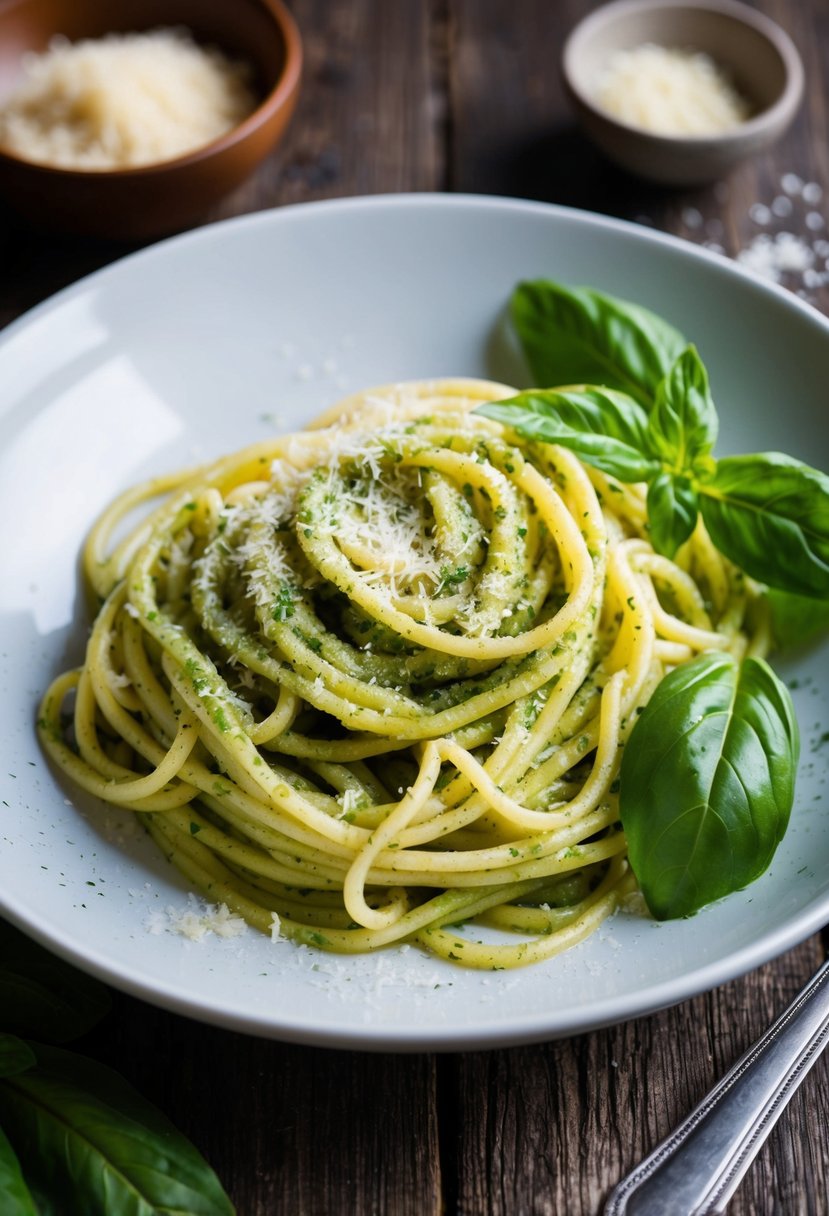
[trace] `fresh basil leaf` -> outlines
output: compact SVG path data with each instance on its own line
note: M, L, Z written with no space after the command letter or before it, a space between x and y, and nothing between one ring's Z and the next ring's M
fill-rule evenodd
M36 1062L36 1058L31 1048L20 1038L12 1034L0 1033L0 1077L12 1076L25 1071L33 1066Z
M0 1197L4 1216L39 1216L31 1194L26 1184L16 1155L2 1129L0 1127Z
M753 578L791 593L829 599L829 476L778 452L757 455L732 457L720 460L711 479L699 485L700 507L708 532L717 548Z
M122 1077L103 1065L58 1048L36 1045L37 1067L0 1083L0 1119L34 1189L63 1198L66 1211L83 1212L85 1216L160 1216L232 1216L234 1209L216 1176L200 1154L158 1110L140 1096Z
M665 463L679 473L709 473L713 467L710 455L718 434L718 419L709 387L707 372L694 346L688 346L657 387L654 407L649 417L649 449L660 456Z
M630 862L650 910L659 920L691 915L705 905L746 886L766 870L785 831L792 806L800 739L789 692L763 660L749 658L740 663L725 653L707 653L673 670L659 685L631 733L623 755L620 777L620 812L629 847Z
M519 283L511 299L512 320L536 383L548 387L596 384L623 391L648 408L652 405L656 389L686 345L680 332L645 308L588 288L572 288L547 280Z
M581 459L608 474L626 482L647 480L659 470L659 464L647 454L647 415L637 403L623 393L590 387L570 390L531 390L500 402L489 403L477 408L476 412L512 427L524 438L562 445L577 453Z
M810 597L795 595L771 587L766 596L770 608L772 633L777 647L781 649L805 643L822 631L829 630L829 600L820 600Z
M58 958L7 923L0 920L0 1029L47 1042L63 1043L86 1033L102 1019L110 1009L111 999L106 987Z
M689 480L663 472L657 475L648 486L647 502L650 536L654 550L672 559L677 550L691 535L695 527L698 513L698 500L696 492Z

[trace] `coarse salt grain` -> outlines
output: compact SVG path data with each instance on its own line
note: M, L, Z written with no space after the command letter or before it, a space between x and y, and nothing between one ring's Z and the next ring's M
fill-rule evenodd
M800 238L791 233L781 232L773 237L766 233L760 234L745 248L737 254L737 261L762 277L779 282L784 274L801 274L814 265L815 255L810 246Z
M785 285L804 299L812 299L811 292L829 285L829 239L807 235L821 233L826 229L826 218L816 207L823 197L823 191L818 182L804 180L797 173L787 172L780 177L779 191L770 205L757 201L750 205L747 216L760 228L773 228L776 221L789 219L793 225L799 224L807 231L802 237L788 231L779 232L767 231L755 236L735 257L742 265L760 276ZM705 242L707 248L715 248L712 242Z
M780 195L774 199L771 205L771 210L774 215L780 218L786 218L792 214L793 210L793 204L791 198L785 195Z

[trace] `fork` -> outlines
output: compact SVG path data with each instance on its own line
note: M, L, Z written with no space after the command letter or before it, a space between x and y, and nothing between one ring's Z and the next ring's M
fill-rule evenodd
M614 1188L604 1208L604 1216L705 1216L722 1213L788 1102L829 1041L829 961L822 966L787 1009L729 1071L667 1139Z

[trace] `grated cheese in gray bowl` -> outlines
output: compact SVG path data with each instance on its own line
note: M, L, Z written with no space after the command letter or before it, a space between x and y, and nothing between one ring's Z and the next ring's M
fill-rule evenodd
M617 51L610 56L597 86L596 100L609 114L623 122L657 134L670 135L708 135L721 133L737 126L750 116L750 105L736 90L722 69L706 54L692 49L672 48L647 43L635 48Z

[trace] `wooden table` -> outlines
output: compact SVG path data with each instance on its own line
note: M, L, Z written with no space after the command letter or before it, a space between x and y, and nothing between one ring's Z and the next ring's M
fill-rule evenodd
M112 1016L79 1047L115 1065L192 1137L217 1170L243 1216L366 1213L597 1214L610 1187L678 1121L788 1002L825 957L827 940L816 937L750 975L653 1017L567 1041L473 1054L395 1056L348 1053L264 1042L200 1025L118 995ZM790 30L805 60L808 95L795 126L777 147L710 189L667 193L635 181L608 167L582 140L569 116L558 75L558 52L566 31L593 5L588 0L291 0L306 43L306 73L300 107L284 147L211 218L325 197L400 191L463 191L527 197L607 212L702 242L717 243L729 256L749 247L761 232L787 230L814 242L829 211L829 33L825 0L758 0L756 5ZM829 1212L829 1058L823 1059L800 1089L732 1204L736 1214ZM122 248L31 232L3 216L0 319L3 324L69 282L122 254ZM814 275L786 282L827 310L829 293ZM827 197L807 200L782 188L785 173L821 187Z

